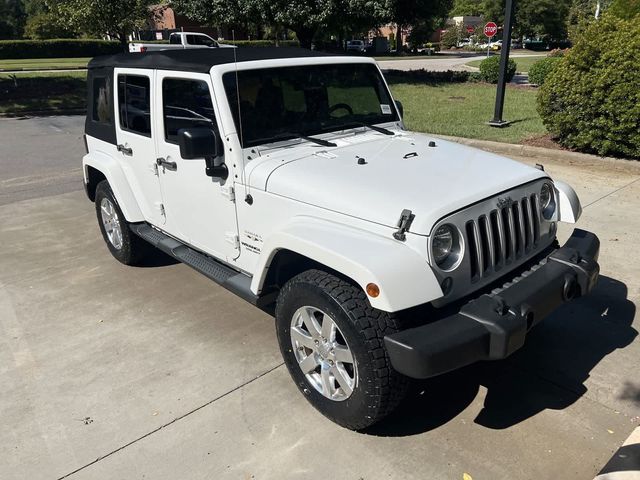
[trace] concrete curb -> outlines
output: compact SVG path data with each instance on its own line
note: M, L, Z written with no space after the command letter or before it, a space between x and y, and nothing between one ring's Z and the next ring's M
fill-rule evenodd
M47 73L59 71L62 73L66 71L87 70L87 67L65 67L63 68L51 68L47 69L37 68L20 68L4 69L0 69L0 74L22 73L35 72L42 72Z
M21 112L0 113L0 118L11 118L30 117L41 116L74 115L86 115L86 108L76 108L78 109L54 110L40 110Z
M616 170L627 171L633 173L640 173L640 161L631 159L623 159L611 157L602 157L595 155L563 150L551 149L520 144L511 144L499 142L458 137L443 135L434 135L434 136L466 145L504 155L508 155L528 157L536 159L546 160L569 165L578 164L582 166L598 166Z

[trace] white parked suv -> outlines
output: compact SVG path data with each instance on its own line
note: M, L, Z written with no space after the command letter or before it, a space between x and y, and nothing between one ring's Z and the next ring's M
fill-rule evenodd
M522 346L529 330L560 305L589 292L597 282L599 241L594 234L577 229L562 248L556 242L557 222L577 222L582 208L572 187L550 178L543 169L404 129L401 105L394 100L376 63L369 58L325 55L300 49L278 48L167 51L99 57L89 62L84 181L89 199L95 202L98 222L109 251L123 264L135 264L155 246L257 306L275 306L277 338L288 370L301 392L323 414L346 428L362 429L380 420L399 404L412 378L429 378L480 360L504 359Z

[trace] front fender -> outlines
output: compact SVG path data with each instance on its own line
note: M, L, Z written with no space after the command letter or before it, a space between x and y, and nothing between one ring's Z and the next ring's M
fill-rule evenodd
M555 192L558 199L558 220L562 222L572 223L576 223L582 214L582 209L580 201L574 189L566 183L561 181L554 181Z
M368 297L372 306L383 311L392 312L401 310L431 301L442 296L442 291L436 278L426 260L404 243L366 231L312 217L295 217L286 227L270 235L265 241L251 285L251 290L257 295L261 290L272 260L279 250L284 249L300 254L347 276L353 280L364 290L369 283L376 283L381 290L377 298Z
M132 191L130 187L124 172L118 163L109 155L99 151L88 153L83 158L83 169L86 184L88 177L87 167L90 166L101 172L105 176L126 219L129 223L144 221L145 219Z

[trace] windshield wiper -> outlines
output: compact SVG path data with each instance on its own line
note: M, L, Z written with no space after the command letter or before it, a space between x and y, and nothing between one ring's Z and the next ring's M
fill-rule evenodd
M386 128L368 124L363 122L347 122L342 124L337 124L327 127L327 129L331 128L331 129L363 127L369 128L377 132L387 135L395 135L394 132Z
M322 146L329 147L333 147L338 146L334 143L329 141L308 136L299 133L293 132L283 132L278 134L263 138L257 139L252 140L253 143L260 142L273 142L281 140L294 139L296 138L315 143Z

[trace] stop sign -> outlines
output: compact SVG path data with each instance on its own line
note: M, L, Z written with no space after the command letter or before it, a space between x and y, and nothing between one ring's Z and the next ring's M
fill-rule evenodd
M497 25L493 22L489 22L485 25L484 30L484 34L488 37L490 38L496 35L498 29Z

